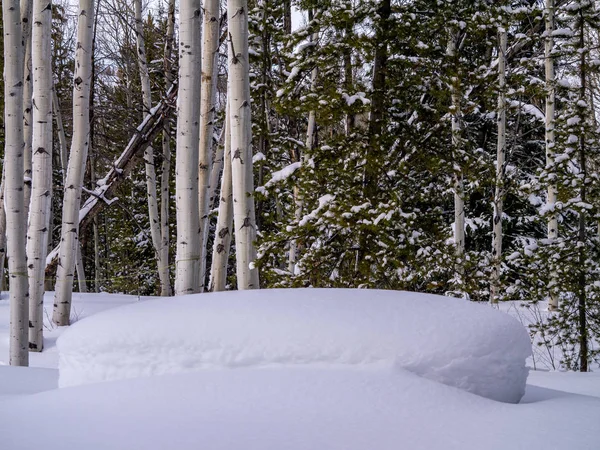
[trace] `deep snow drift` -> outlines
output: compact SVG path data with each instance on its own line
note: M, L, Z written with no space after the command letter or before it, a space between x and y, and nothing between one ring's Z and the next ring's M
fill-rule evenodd
M336 369L317 369L295 366L276 368L205 369L197 372L101 383L62 389L0 402L0 447L4 450L55 450L74 449L97 450L195 450L199 449L222 450L400 450L597 450L600 434L597 422L600 415L600 399L537 388L530 403L515 405L493 401L398 370L368 369L355 366Z
M296 289L292 290L267 290L195 295L146 301L104 312L74 324L58 341L60 378L61 387L104 381L212 368L277 367L285 366L382 368L403 369L418 375L492 399L516 403L523 396L528 371L524 362L531 352L530 340L524 328L514 318L485 306L451 298L406 292L322 289Z

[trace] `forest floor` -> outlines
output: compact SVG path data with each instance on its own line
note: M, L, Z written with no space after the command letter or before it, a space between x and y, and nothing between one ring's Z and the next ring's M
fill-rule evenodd
M317 367L266 367L259 370L248 367L229 369L209 367L199 371L87 384L59 389L57 338L65 331L46 324L44 352L30 354L30 368L18 368L2 365L8 361L8 302L5 293L0 299L0 446L2 450L40 449L45 450L72 449L182 450L204 448L212 450L316 449L365 450L410 449L418 450L541 449L597 450L600 440L600 371L584 374L533 369L533 359L529 360L530 370L524 398L517 404L503 403L433 381L404 370L352 370L324 365ZM117 294L75 294L72 317L78 322L101 312L149 299ZM528 317L530 310L515 304L503 307L513 316ZM47 293L45 303L50 313L54 293ZM543 367L543 358L537 358L536 369ZM126 356L126 349L110 349L121 353Z

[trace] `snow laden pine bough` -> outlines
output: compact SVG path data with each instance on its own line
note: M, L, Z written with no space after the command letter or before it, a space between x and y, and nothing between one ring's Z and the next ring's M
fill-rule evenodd
M61 387L105 381L208 369L297 367L405 371L494 400L517 403L524 394L528 370L524 362L531 353L529 336L521 324L510 316L485 306L446 297L405 292L331 289L295 289L291 290L261 290L192 295L146 301L110 310L75 323L58 340Z

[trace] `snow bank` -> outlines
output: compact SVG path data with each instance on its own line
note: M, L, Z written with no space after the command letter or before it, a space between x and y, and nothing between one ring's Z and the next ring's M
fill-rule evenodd
M391 371L350 368L338 370L303 367L285 368L224 370L212 369L191 373L110 382L57 390L11 400L0 401L0 447L4 450L55 450L74 449L97 450L195 450L199 449L222 450L403 450L547 450L556 449L597 450L600 439L600 429L597 424L600 413L600 399L547 390L538 392L538 401L515 405L496 402L427 380L401 370Z
M73 293L71 313L71 321L73 322L109 309L132 303L137 303L139 297L131 295L96 293ZM57 339L67 328L63 327L56 327L51 321L52 311L54 300L54 292L46 291L44 297L44 352L29 352L29 363L31 367L38 367L58 369L58 352L55 344ZM10 307L8 299L8 292L1 292L0 297L0 366L9 364L10 322Z
M60 379L58 384L63 387L95 382L212 368L309 366L316 367L370 367L404 369L424 377L492 399L517 403L523 394L528 371L524 362L531 352L529 337L522 325L509 316L485 306L447 297L403 292L363 290L296 289L292 290L267 290L195 295L146 301L97 314L74 324L58 339Z

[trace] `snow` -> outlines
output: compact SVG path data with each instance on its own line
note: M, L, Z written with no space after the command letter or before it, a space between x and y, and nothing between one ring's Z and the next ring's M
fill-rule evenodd
M272 173L272 176L265 186L267 188L278 182L282 181L288 178L292 175L302 166L302 162L295 162L280 170Z
M138 301L138 296L114 294L88 294L74 292L70 319L74 322L102 311ZM44 296L44 352L29 352L30 366L56 369L58 365L58 352L55 345L57 338L67 329L63 327L55 327L50 321L53 306L54 292L46 292ZM0 366L9 364L9 310L8 293L3 292L0 297Z
M214 368L307 366L312 367L377 367L395 370L403 369L427 378L496 400L517 403L523 394L528 371L524 364L531 351L529 336L522 325L512 317L486 306L434 295L386 291L319 289L297 289L293 290L268 290L192 295L147 301L105 312L74 324L58 340L61 387L104 381Z
M233 370L211 369L190 373L112 382L55 390L35 395L0 401L0 434L4 450L41 449L48 450L78 449L145 450L173 449L250 450L278 449L285 450L396 450L403 448L414 450L540 450L563 449L596 450L600 436L596 421L600 415L600 399L528 385L528 403L513 405L493 401L425 379L404 371L296 368L242 369Z
M6 366L0 366L0 400L13 396L28 395L58 388L58 371L54 369L33 368Z
M107 382L57 389L57 370L1 366L8 355L8 302L0 299L0 446L1 450L126 449L160 450L167 449L256 450L260 449L303 450L313 449L344 450L509 450L597 449L600 436L597 420L600 415L600 374L530 371L525 395L519 404L502 403L430 380L398 364L383 360L370 364L340 364L322 361L261 364L274 353L247 352L250 346L263 345L262 350L301 350L307 343L323 349L323 357L339 343L348 344L339 355L349 358L375 349L377 355L398 348L417 350L423 355L430 351L468 356L478 349L479 365L468 370L478 373L491 362L482 359L485 345L511 347L503 341L514 324L503 313L462 300L382 291L302 290L293 291L255 291L244 301L245 292L194 297L141 301L137 297L111 294L74 294L75 326L94 343L106 342L106 352L121 354L123 365L136 356L127 352L129 343L107 338L121 335L123 323L133 319L131 336L146 339L145 349L152 353L157 349L155 336L137 333L150 330L173 345L177 337L164 336L168 329L177 331L197 322L198 337L212 333L216 342L241 343L243 352L213 352L209 358L236 361L252 355L258 358L246 365L206 366L197 371ZM42 354L30 353L32 366L57 367L55 340L63 328L46 330L46 349ZM531 310L514 301L500 306L527 324ZM260 341L276 332L284 333L284 345ZM410 339L397 340L424 324L424 328ZM209 315L187 320L186 311ZM48 293L45 299L49 311L54 293ZM175 317L182 321L176 327L169 321ZM488 325L505 323L500 331ZM152 319L153 326L143 327L146 319ZM453 355L452 362L464 363ZM447 333L453 325L459 331ZM492 384L507 380L490 379ZM59 338L66 341L70 331ZM479 335L485 327L488 336ZM436 304L439 314L430 308ZM92 328L105 323L93 333Z

